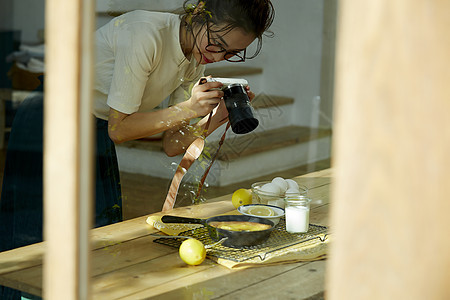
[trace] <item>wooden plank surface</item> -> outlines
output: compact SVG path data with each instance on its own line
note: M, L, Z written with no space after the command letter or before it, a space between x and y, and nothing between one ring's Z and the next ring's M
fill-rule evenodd
M175 300L180 299L212 299L216 298L237 299L306 299L318 293L323 292L325 260L313 262L303 262L293 263L276 266L258 267L235 272L227 274L216 274L219 270L210 268L208 274L198 273L193 276L178 279L183 283L183 286L175 289L171 288L171 283L161 285L124 298L122 299L139 299L150 297L153 299ZM200 277L200 280L190 281L195 277Z
M198 297L225 297L233 299L243 295L256 299L267 296L271 290L273 295L307 297L324 292L324 272L326 261L292 263L236 270L231 270L208 259L199 266L188 266L179 258L178 249L152 242L155 238L148 234L158 232L145 222L146 217L142 217L92 230L93 253L91 258L93 265L93 299L137 299L141 298L180 299ZM40 295L42 286L42 254L46 244L40 243L0 254L0 284L18 287L29 293ZM331 177L331 170L326 170L294 178L299 184L308 184L310 188L309 194L312 199L311 223L327 225L329 200L328 193ZM205 217L227 213L234 210L229 197L224 200L213 201L196 206L175 209L171 214L183 216L192 216ZM270 282L278 282L283 281L285 289ZM298 285L299 279L304 284Z
M38 266L42 264L42 260L45 250L45 243L37 243L39 244L34 244L17 249L7 251L3 252L0 252L0 275L5 274L22 269L24 269L35 266ZM20 252L20 256L17 255L18 250Z

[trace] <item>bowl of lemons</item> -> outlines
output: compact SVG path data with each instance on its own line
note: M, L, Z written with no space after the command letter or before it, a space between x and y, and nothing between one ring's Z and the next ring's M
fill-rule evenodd
M281 217L285 216L285 212L283 208L277 206L265 204L249 204L247 205L242 205L237 208L239 212L244 215L262 218L270 220L276 225L277 225Z

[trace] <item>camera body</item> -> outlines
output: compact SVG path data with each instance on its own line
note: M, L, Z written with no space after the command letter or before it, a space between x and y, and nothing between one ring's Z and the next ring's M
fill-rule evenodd
M206 80L206 82L221 82L223 85L221 89L222 90L223 90L227 89L229 85L234 84L239 84L245 87L248 86L248 81L244 79L226 78L212 77L208 77L210 78L205 78Z
M237 134L245 134L251 132L259 125L259 121L254 116L254 112L247 94L245 88L248 84L247 80L243 79L225 78L206 78L206 82L221 82L223 85L221 89L224 93L224 99L229 115L229 119L233 132Z

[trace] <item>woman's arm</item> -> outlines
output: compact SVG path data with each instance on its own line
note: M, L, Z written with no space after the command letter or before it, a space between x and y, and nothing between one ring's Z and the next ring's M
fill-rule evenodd
M191 143L197 138L203 135L205 137L212 133L216 129L228 120L228 114L223 100L221 100L219 105L214 109L209 126L207 131L205 131L206 124L209 118L209 114L196 123L192 124L184 123L166 130L163 137L163 146L165 153L169 156L175 156L184 152Z
M217 82L211 82L201 85L197 85L193 87L190 99L169 108L152 112L125 114L111 108L108 120L108 132L110 137L115 143L119 143L152 135L165 131L172 128L179 128L189 124L189 120L201 116L208 115L210 111L216 107L224 93L219 90L210 90L215 88L219 88L222 84Z

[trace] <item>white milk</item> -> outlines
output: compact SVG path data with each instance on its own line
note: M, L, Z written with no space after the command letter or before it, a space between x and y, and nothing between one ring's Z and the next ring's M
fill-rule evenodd
M309 211L310 211L308 207L300 206L290 206L286 205L285 209L286 227L286 231L292 233L303 233L308 231L309 225Z

